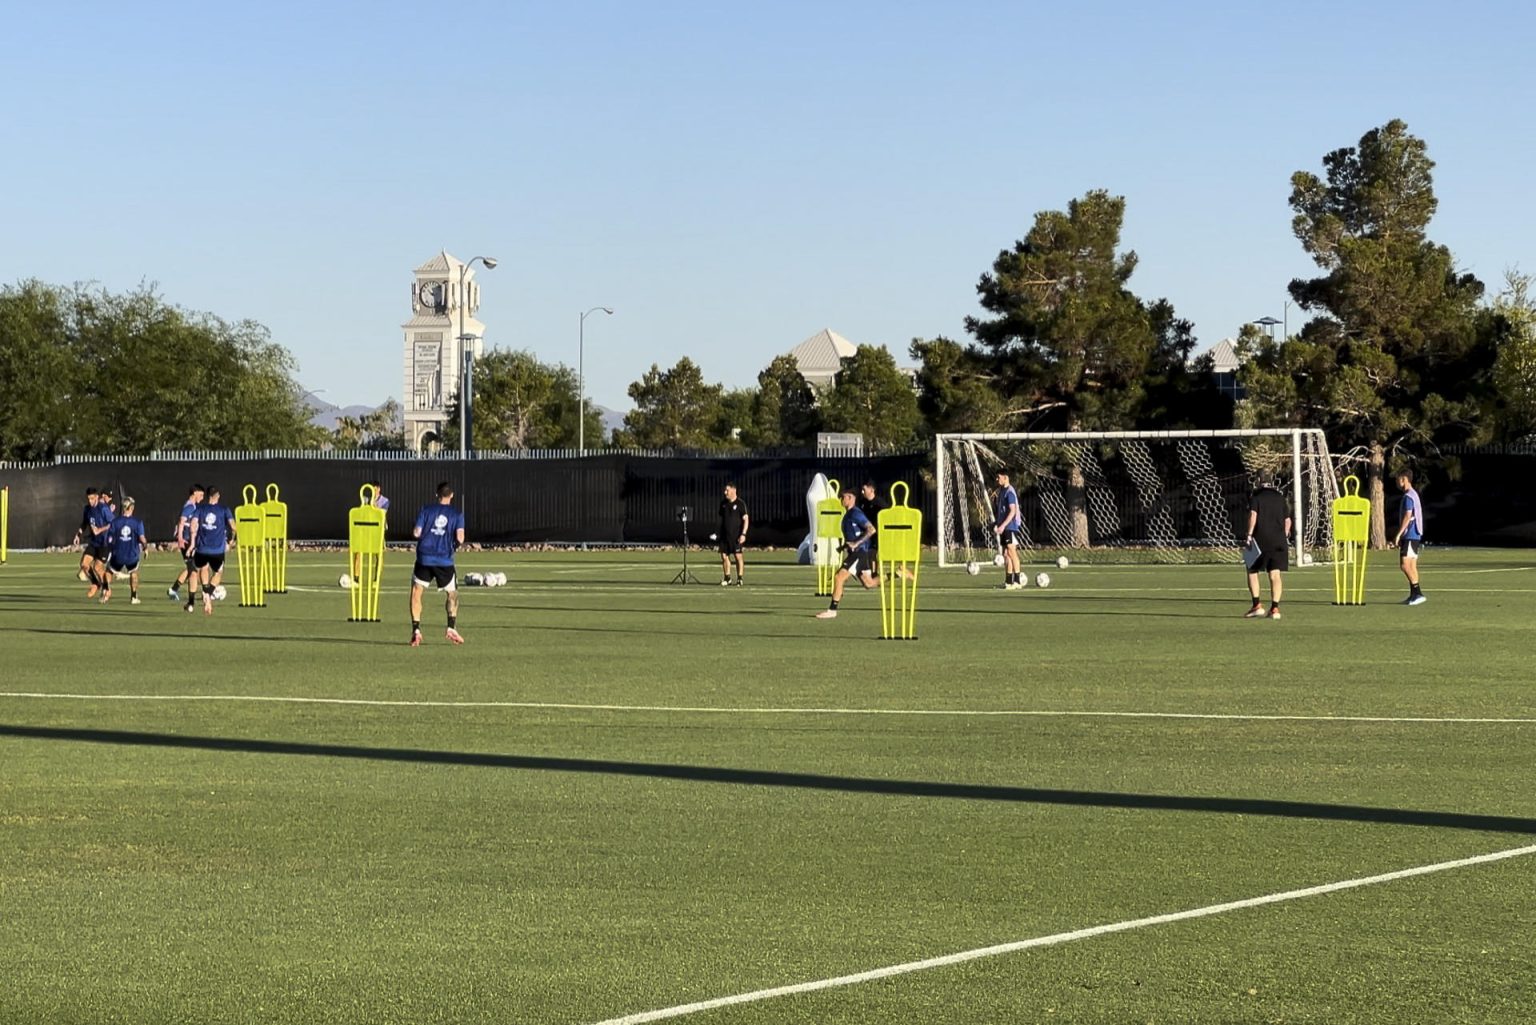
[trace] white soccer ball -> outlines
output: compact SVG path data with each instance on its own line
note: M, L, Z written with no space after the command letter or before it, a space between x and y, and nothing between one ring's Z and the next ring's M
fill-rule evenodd
M1308 553L1302 553L1300 556L1300 564L1304 566L1313 564L1313 556Z
M338 585L343 589L349 589L353 586L353 581L349 574L344 573L339 577Z
M1035 584L1042 589L1050 586L1051 580L1049 574L1042 572L1035 577Z
M1005 563L1005 556L1001 553L994 555L993 564L996 567L1002 567Z
M472 587L485 586L486 582L484 576L479 573L472 572L466 574L464 578L465 585Z
M976 576L980 574L981 570L981 564L975 561L970 561L966 567L966 572L972 576Z
M213 596L214 600L219 601L225 600L227 593L223 585L217 585L213 591Z
M1069 565L1069 558L1063 555L1057 558L1056 563L1058 569L1066 569Z

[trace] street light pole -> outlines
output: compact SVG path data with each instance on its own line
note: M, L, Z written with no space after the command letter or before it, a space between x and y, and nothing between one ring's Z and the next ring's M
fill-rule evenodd
M578 423L578 446L579 456L584 456L585 449L584 438L585 404L584 375L584 323L587 316L595 312L600 311L611 316L614 312L612 308L601 306L596 306L581 314L579 318L578 379L579 406Z
M460 362L459 398L460 406L460 438L459 455L461 460L466 458L469 450L468 437L470 422L468 408L472 400L472 370L467 348L468 337L465 332L465 319L468 300L466 289L466 276L471 266L478 261L488 270L496 268L498 260L492 257L476 256L461 265L459 272L459 331L458 335Z

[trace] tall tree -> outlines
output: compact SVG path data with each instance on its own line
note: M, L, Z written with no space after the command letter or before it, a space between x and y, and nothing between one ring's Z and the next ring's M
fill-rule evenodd
M654 363L639 381L629 385L628 394L637 407L626 415L621 443L646 448L708 448L712 444L710 432L719 419L722 387L704 383L701 369L688 357L684 357L670 369L663 371Z
M730 448L742 448L750 441L754 406L758 400L758 390L753 388L724 389L720 396L716 421L711 427L709 433L712 442L719 447Z
M1304 170L1292 175L1293 231L1324 274L1291 282L1290 294L1302 308L1315 314L1294 340L1261 341L1240 374L1251 404L1271 420L1326 428L1334 447L1364 449L1375 543L1384 544L1384 478L1388 462L1409 459L1444 440L1478 440L1488 430L1481 411L1491 376L1492 346L1480 344L1476 309L1484 287L1472 274L1459 273L1449 250L1427 238L1427 227L1437 207L1427 146L1398 119L1365 133L1356 146L1336 150L1324 156L1325 179Z
M1496 402L1502 431L1505 437L1514 440L1536 435L1536 295L1532 291L1533 277L1511 269L1506 275L1506 286L1492 302L1494 337L1497 351L1493 373Z
M1135 429L1222 429L1232 427L1234 420L1234 402L1220 392L1214 374L1213 359L1209 354L1199 357L1193 356L1197 343L1192 322L1179 317L1167 299L1159 299L1146 308L1154 340L1142 386L1143 396L1134 424Z
M1008 413L1020 427L1036 429L1118 429L1133 423L1141 397L1142 382L1155 341L1147 310L1126 285L1137 265L1136 253L1118 251L1126 201L1098 189L1070 202L1067 211L1041 211L1029 233L1011 249L1002 251L977 286L981 305L992 317L967 317L966 329L997 357L995 368Z
M859 345L852 356L843 358L833 389L825 396L824 409L825 422L828 430L863 434L866 445L878 450L911 445L919 439L923 421L911 380L896 365L893 355L882 346Z
M74 399L83 375L73 352L67 327L68 313L63 292L29 280L17 286L0 289L0 459L50 459L72 445L77 407Z
M930 433L979 432L1007 429L1003 398L999 393L994 355L973 346L966 346L944 337L931 340L913 339L908 354L919 363L916 376L917 402L926 427Z
M474 364L471 439L475 449L519 449L574 448L577 442L578 392L575 372L562 364L545 364L527 350L489 350ZM460 414L457 397L449 403L443 435L444 446L451 449L458 446ZM587 436L595 445L601 439L600 415L590 409Z
M787 354L776 357L758 376L758 385L752 409L750 428L743 432L743 439L750 448L796 447L813 444L821 423L821 414L814 391L801 374L795 358Z

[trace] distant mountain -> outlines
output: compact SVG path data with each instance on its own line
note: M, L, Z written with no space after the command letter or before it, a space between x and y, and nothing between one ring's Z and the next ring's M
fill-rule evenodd
M344 417L356 419L373 411L379 407L356 404L340 407L325 401L312 393L306 393L301 400L313 411L309 423L327 430L334 430L340 419Z
M615 430L623 427L625 413L613 410L597 404L592 404L601 414L605 435L610 435Z

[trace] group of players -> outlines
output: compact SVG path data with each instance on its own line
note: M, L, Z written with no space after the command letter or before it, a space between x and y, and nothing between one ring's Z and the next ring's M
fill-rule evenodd
M145 526L136 514L136 500L125 495L119 508L110 489L87 488L78 535L84 549L77 579L90 584L86 597L109 603L115 578L128 577L131 604L140 605L140 566L150 551ZM188 585L185 610L191 612L200 593L206 615L212 613L214 601L221 594L224 557L236 531L234 514L220 502L219 489L193 483L172 534L184 566L167 592L169 599L181 600L180 587Z

